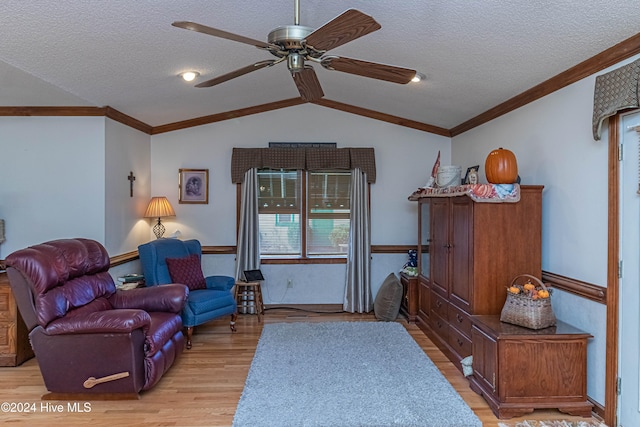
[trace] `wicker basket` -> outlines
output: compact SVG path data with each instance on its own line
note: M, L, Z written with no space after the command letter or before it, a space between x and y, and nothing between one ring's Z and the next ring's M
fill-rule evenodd
M529 296L524 294L513 294L507 290L507 297L499 319L504 322L536 330L546 328L556 324L556 318L552 309L550 297L546 298L533 299ZM513 278L511 286L515 285L518 281L525 278L533 281L543 289L548 291L544 283L534 276L526 274L522 274Z

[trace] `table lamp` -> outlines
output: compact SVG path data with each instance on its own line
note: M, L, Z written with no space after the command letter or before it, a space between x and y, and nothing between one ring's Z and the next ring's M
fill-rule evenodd
M162 237L165 231L165 227L161 222L161 217L168 217L175 216L175 212L166 197L162 196L158 197L152 197L146 210L144 217L147 218L157 218L157 222L152 229L158 239Z

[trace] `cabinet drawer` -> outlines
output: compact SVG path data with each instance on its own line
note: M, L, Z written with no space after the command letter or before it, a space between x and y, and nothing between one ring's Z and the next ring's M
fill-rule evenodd
M449 330L448 343L458 354L462 358L466 357L472 354L472 344L470 339L465 336L456 329L454 327L450 327Z
M437 313L441 317L448 320L448 309L449 305L448 301L437 294L435 292L431 292L431 311Z
M452 305L450 305L448 309L448 320L451 326L454 327L461 332L468 338L471 339L471 334L472 324L468 314L462 310Z
M440 336L443 341L448 342L449 330L449 325L447 321L443 318L438 315L436 311L432 310L430 314L430 325L433 331L439 336Z

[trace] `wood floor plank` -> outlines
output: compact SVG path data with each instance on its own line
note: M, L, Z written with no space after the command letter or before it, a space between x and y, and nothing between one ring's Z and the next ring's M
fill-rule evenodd
M155 387L147 392L142 393L139 400L123 401L89 401L90 409L84 412L71 411L68 407L76 402L58 401L41 402L41 396L46 392L36 359L32 359L17 367L0 367L0 402L27 404L36 410L16 413L0 411L0 423L17 426L42 426L59 427L90 426L94 427L123 425L134 426L230 426L235 412L264 323L291 322L361 321L375 321L373 315L348 314L344 313L319 314L287 309L273 309L266 312L263 323L258 323L256 315L240 315L237 324L237 333L231 333L226 319L209 323L196 329L193 340L193 349L186 351ZM497 427L499 422L481 397L471 391L465 378L419 328L399 320L482 421L484 427ZM545 420L557 419L574 420L584 420L583 418L569 416L553 410L539 410L528 416L509 420L513 422L526 419ZM63 404L64 412L54 412L46 407L47 402L53 405ZM85 402L79 402L81 408Z

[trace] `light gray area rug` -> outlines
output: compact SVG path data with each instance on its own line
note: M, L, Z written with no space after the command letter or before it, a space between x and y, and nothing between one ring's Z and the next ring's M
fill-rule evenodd
M296 427L307 426L348 427L357 426L482 427L481 422L401 324L393 322L330 322L326 323L282 323L265 325L255 353L233 422L233 427Z

